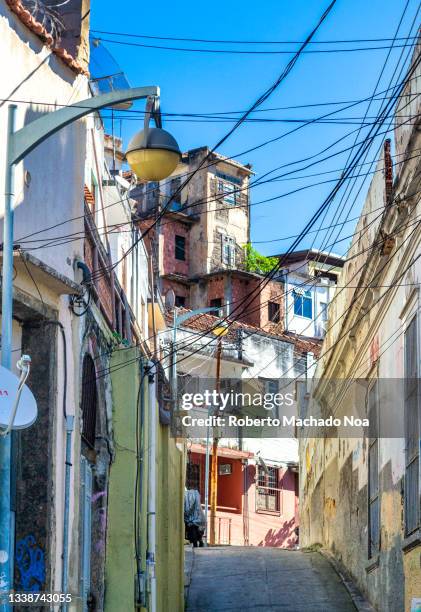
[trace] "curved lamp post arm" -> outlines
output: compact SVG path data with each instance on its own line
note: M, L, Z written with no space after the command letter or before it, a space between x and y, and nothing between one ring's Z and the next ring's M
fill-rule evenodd
M9 164L16 164L20 161L38 145L48 137L64 127L93 112L108 106L113 106L124 102L151 97L159 97L160 89L156 86L146 86L148 87L132 88L113 92L93 97L44 115L15 132L9 143Z

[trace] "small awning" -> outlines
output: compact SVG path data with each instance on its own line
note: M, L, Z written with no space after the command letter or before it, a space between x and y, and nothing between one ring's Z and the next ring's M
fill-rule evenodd
M17 276L28 277L30 274L33 278L33 282L42 284L58 295L66 294L71 295L81 295L84 289L76 282L58 272L28 252L20 252L14 251L13 258L13 263ZM0 250L0 267L2 264L3 254Z

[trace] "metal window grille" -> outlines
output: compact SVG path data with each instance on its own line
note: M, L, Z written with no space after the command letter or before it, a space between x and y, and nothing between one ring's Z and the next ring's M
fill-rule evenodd
M279 469L268 465L266 469L261 465L257 466L258 474L256 492L256 510L275 512L281 512L281 490L279 487Z
M417 325L417 316L414 316L407 328L404 335L405 358L405 471L405 534L409 535L419 527L420 521L419 460L419 438L420 434L419 415L418 363Z
M368 524L368 555L369 559L379 552L380 542L380 509L379 486L379 461L378 428L378 395L377 382L375 382L369 390L368 405L369 419L373 429L373 437L369 437L368 458Z
M82 429L82 437L89 446L93 448L95 444L96 428L97 397L96 384L96 375L95 366L93 360L89 355L85 355L83 362L82 383L82 400L81 405L83 426Z
M177 235L175 235L175 258L179 260L185 261L186 257L186 241L185 237Z

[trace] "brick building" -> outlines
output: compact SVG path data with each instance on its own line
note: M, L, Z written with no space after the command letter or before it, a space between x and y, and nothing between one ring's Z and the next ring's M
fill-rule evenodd
M279 281L272 281L260 292L261 275L246 270L244 246L250 242L249 180L252 174L251 167L209 151L206 146L186 152L182 158L182 162L169 180L159 183L138 184L131 194L138 202L138 217L143 231L150 227L172 197L168 210L148 234L149 251L154 255L155 272L160 291L164 295L173 290L177 307L195 308L205 306L222 307L225 314L235 313L235 318L270 331L282 324L283 284ZM203 167L179 193L182 181L202 163Z

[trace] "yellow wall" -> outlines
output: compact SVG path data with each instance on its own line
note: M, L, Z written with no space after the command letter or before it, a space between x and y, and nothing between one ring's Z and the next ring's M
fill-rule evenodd
M105 612L123 611L128 612L135 610L134 599L134 588L136 571L134 533L136 462L136 432L138 404L139 374L139 353L137 349L116 350L111 359L113 409L114 459L110 472L107 539L105 601ZM177 446L175 439L170 437L169 427L157 425L157 503L156 526L157 545L156 564L158 612L181 612L184 608L184 529L183 514L185 455L183 446ZM142 572L146 571L147 527L148 447L148 382L146 377L144 384L144 414L143 427L138 423L142 441L143 455L142 504L142 508L138 504L139 520L138 547L140 554ZM158 423L158 403L155 414Z
M403 559L405 580L405 612L411 612L411 603L413 598L420 599L421 597L421 569L420 565L421 553L421 546L416 546L405 554Z
M139 362L133 359L140 356L138 349L115 350L111 360L111 368L113 411L113 432L115 456L110 471L108 499L105 601L105 610L111 612L118 610L134 611L134 582L136 573L134 531L136 460L136 423L137 397L139 382Z
M181 612L184 608L184 528L183 513L184 491L185 456L184 449L178 447L174 438L170 437L169 427L160 426L158 433L158 466L157 525L157 578L158 612Z

